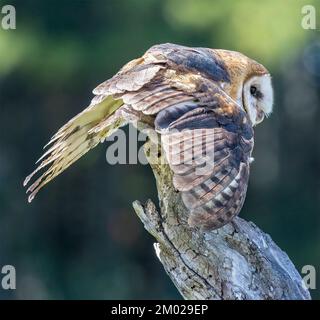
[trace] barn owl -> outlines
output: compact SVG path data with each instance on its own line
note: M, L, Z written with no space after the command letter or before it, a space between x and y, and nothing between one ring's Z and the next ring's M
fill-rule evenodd
M116 74L93 90L94 96L90 105L64 125L51 139L37 169L24 180L25 187L36 173L40 173L38 178L27 188L29 203L41 188L57 176L88 151L96 146L117 129L135 119L148 125L159 134L166 158L173 173L173 185L181 195L184 204L189 211L189 224L207 229L216 229L231 221L241 210L246 195L254 138L253 128L272 112L273 92L270 74L264 66L238 52L217 49L195 48L168 43L152 46L143 56L128 63ZM203 140L208 147L205 153L206 165L201 160L204 155L202 148ZM185 131L193 133L191 137ZM181 149L181 145L188 146Z

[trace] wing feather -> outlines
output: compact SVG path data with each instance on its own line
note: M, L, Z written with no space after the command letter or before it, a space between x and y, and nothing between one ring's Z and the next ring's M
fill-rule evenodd
M245 113L239 108L233 100L215 88L214 92L211 96L212 101L208 100L209 94L205 94L206 103L200 100L201 95L197 95L197 99L193 100L193 108L186 107L184 114L171 112L175 105L168 107L157 114L155 121L156 128L161 135L161 140L167 160L174 174L173 179L174 186L181 192L183 201L190 212L189 223L194 226L201 226L205 228L218 228L229 222L241 210L247 189L250 158L253 145L253 131Z
M62 127L58 131L51 139L45 147L47 149L37 162L41 162L38 166L24 181L25 187L37 173L42 172L38 178L28 187L27 193L31 192L28 198L30 203L39 190L87 152L105 139L110 134L120 126L128 122L116 112L125 103L119 95L128 92L134 92L139 90L154 78L163 67L163 66L155 64L145 64L143 58L132 61L128 64L117 74L114 77L98 86L94 91L96 95L92 100L90 105L84 110L69 121Z

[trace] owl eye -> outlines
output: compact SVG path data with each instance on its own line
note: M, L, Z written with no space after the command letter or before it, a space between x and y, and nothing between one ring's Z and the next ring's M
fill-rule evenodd
M251 86L250 88L250 92L252 96L255 96L257 93L257 88L255 86Z

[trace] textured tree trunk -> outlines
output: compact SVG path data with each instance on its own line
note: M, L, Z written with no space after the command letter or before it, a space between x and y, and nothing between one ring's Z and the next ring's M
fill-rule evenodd
M304 285L301 277L288 257L272 240L269 235L260 230L257 226L238 217L231 223L217 230L211 231L203 231L197 228L191 228L187 222L188 212L179 195L172 185L172 174L169 166L160 162L151 165L156 180L160 206L160 212L150 200L143 206L138 200L133 203L134 209L144 225L146 230L156 238L155 250L160 261L176 287L185 299L215 299L219 300L236 299L310 299L310 295ZM145 147L146 155L150 163L155 163L154 155L148 153L152 142L148 142ZM162 160L163 155L156 155Z

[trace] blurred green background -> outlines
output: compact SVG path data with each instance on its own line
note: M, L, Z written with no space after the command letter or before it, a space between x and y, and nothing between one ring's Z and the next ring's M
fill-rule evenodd
M141 165L108 165L105 160L106 144L97 147L42 191L32 204L27 203L22 184L23 179L34 167L34 161L40 156L42 147L58 128L90 102L92 88L114 74L127 61L139 56L153 44L171 42L187 45L238 50L264 64L272 72L275 89L275 103L273 115L256 128L256 141L249 190L241 216L254 222L271 236L274 240L291 258L300 272L303 265L313 264L320 276L320 20L317 20L317 30L304 30L301 26L301 7L306 4L315 4L318 19L320 14L319 0L283 0L256 1L196 0L71 0L67 1L40 0L0 1L0 5L13 4L17 13L17 30L0 30L0 265L13 264L17 271L17 291L0 290L0 299L78 299L181 298L157 260L152 245L154 241L147 233L131 208L131 202L136 199L145 200L149 197L156 201L156 190L150 167ZM320 290L312 290L313 298L320 298Z

